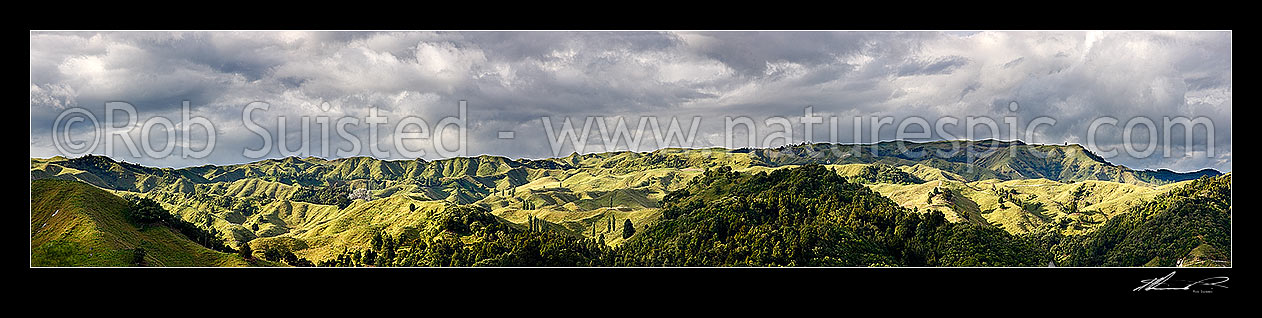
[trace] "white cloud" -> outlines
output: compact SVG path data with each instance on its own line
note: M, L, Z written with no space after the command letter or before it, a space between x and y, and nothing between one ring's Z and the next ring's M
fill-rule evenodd
M926 32L479 32L208 32L34 33L30 34L32 155L51 154L51 121L66 107L85 107L99 115L105 101L129 101L145 114L177 115L181 100L189 100L197 111L224 128L212 162L239 163L242 148L254 146L257 138L241 127L241 109L252 100L274 104L266 117L311 115L364 117L373 105L389 116L422 116L432 123L454 113L457 100L470 102L470 154L486 153L516 157L550 157L540 123L540 116L623 116L634 120L638 116L705 116L706 123L699 135L711 139L722 130L723 116L784 116L795 120L808 104L820 115L880 114L898 117L983 116L1057 117L1058 125L1040 132L1033 142L1082 142L1089 120L1097 117L1170 116L1207 116L1216 123L1215 147L1228 156L1197 161L1184 158L1119 158L1114 161L1141 168L1204 166L1230 170L1231 88L1231 32L1108 32L985 32L965 34ZM497 140L500 130L516 130L517 140ZM1122 140L1106 135L1101 144L1116 148ZM819 124L813 134L818 142L830 135ZM843 118L842 137L850 138L850 118ZM179 166L203 163L168 159L160 161ZM1020 110L1010 113L1006 107L1011 100L1020 102ZM317 106L326 102L333 106L327 113Z

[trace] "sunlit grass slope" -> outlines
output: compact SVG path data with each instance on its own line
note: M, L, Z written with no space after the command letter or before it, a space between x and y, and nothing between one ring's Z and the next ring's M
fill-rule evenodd
M146 251L144 259L145 266L248 266L246 262L238 256L207 249L162 226L148 226L142 229L129 222L124 215L128 205L125 200L93 186L76 181L56 180L37 180L32 182L31 215L31 240L32 266L132 266L133 250L140 247Z

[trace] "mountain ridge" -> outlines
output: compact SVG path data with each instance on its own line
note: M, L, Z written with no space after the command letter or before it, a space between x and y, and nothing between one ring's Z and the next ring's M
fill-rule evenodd
M808 164L881 163L896 166L925 165L960 175L971 181L993 178L1004 180L1042 178L1059 181L1102 180L1136 184L1147 183L1158 185L1223 174L1212 167L1190 172L1176 172L1168 169L1138 170L1112 164L1080 145L1038 145L1015 141L982 140L978 141L938 141L928 142L890 141L871 144L844 144L822 143L789 145L773 148L705 149L665 148L649 152L621 151L571 155L564 157L540 159L512 159L501 156L485 155L434 160L412 159L389 160L362 156L334 159L288 157L228 165L206 165L184 168L153 168L95 155L72 158L32 158L32 174L35 179L64 175L62 169L47 167L51 164L83 171L95 169L93 176L84 175L80 181L117 190L133 190L145 192L160 183L169 183L181 178L195 184L231 181L243 178L270 176L283 180L314 183L318 180L304 180L299 177L347 180L361 178L395 180L410 178L481 177L502 174L518 168L571 170L589 165L623 171L648 167L707 168L725 165L740 168L754 166L772 167ZM946 152L942 146L962 144L965 151ZM863 148L875 149L875 154ZM928 157L916 154L931 153Z

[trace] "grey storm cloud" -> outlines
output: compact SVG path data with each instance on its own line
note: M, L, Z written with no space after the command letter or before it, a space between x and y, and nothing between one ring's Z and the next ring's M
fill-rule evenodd
M432 131L443 117L456 115L458 101L467 100L467 155L486 154L533 158L556 156L542 124L546 116L557 129L566 117L579 129L590 115L603 117L610 126L619 118L632 128L645 116L656 118L664 129L674 119L688 130L693 116L703 118L692 147L724 146L725 118L746 116L758 123L758 141L773 131L763 120L783 117L792 123L792 138L764 146L803 142L866 142L895 139L898 122L915 117L931 122L949 117L962 121L944 129L957 139L964 137L964 118L985 116L999 122L998 135L982 127L974 138L1013 138L1004 116L1017 117L1017 132L1024 133L1032 119L1044 116L1057 120L1055 125L1038 127L1031 136L1014 136L1031 143L1085 143L1090 123L1102 117L1117 118L1121 127L1135 117L1152 118L1160 128L1163 116L1206 117L1214 124L1212 140L1202 129L1192 131L1193 144L1184 144L1185 130L1158 131L1158 148L1169 135L1174 154L1135 158L1122 155L1109 160L1136 168L1213 169L1231 171L1231 32L31 32L30 39L31 156L62 156L54 144L54 120L67 109L83 109L104 120L105 102L123 101L135 106L140 123L157 116L171 119L180 133L205 134L180 123L182 102L188 101L194 115L209 119L216 127L216 148L205 158L115 156L131 162L173 167L248 162L242 151L262 146L262 138L246 128L243 111L250 102L265 101L271 108L251 114L250 122L262 124L273 141L286 140L289 149L304 143L313 144L311 155L337 157L336 149L351 149L350 141L332 136L326 151L318 127L302 132L302 117L365 120L373 109L389 120L376 137L384 145L394 136L393 124L410 115L424 119ZM1147 146L1146 131L1124 141L1120 128L1106 125L1095 138L1095 151ZM371 134L364 124L346 128L361 144L359 155L373 155L366 147ZM807 141L801 118L807 107L823 118ZM879 127L874 137L868 116L889 116L896 124ZM426 159L441 158L432 144L421 144ZM70 131L77 138L92 138L94 131L81 129ZM860 136L854 135L854 116L863 116ZM515 131L516 139L498 139L500 131ZM607 151L599 142L581 152ZM1213 157L1186 155L1208 150L1213 145ZM283 156L275 143L266 158ZM559 155L579 150L567 144ZM840 125L830 132L833 117ZM127 132L139 139L138 128ZM407 158L393 152L387 158ZM433 137L453 140L452 134Z

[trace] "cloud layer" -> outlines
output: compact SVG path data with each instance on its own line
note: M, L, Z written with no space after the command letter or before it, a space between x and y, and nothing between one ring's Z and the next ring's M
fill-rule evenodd
M457 101L467 100L467 155L487 154L534 158L554 156L541 119L548 116L555 127L568 115L580 129L586 116L606 116L611 127L618 117L633 128L642 116L655 116L664 129L674 117L687 129L694 115L702 118L694 146L723 146L726 116L746 116L759 123L755 138L761 142L772 130L762 120L781 116L792 123L793 137L767 146L807 141L801 118L806 107L825 119L811 131L811 141L830 141L830 117L838 117L837 142L854 142L854 116L891 116L896 124L880 127L874 139L868 119L864 117L860 142L894 139L898 121L917 116L931 123L950 115L962 123L944 128L954 136L964 136L963 119L983 115L999 122L1000 134L994 137L985 127L975 138L1012 138L1003 116L1015 116L1019 132L1027 131L1030 121L1042 115L1056 120L1056 125L1039 127L1032 136L1017 135L1029 143L1085 143L1091 121L1106 116L1119 119L1118 127L1137 117L1152 118L1158 127L1158 148L1171 136L1173 153L1134 159L1124 153L1109 160L1136 168L1231 169L1231 32L469 32L161 32L71 33L31 32L31 156L61 155L54 145L54 121L65 109L84 108L104 121L105 102L122 101L135 106L140 122L159 115L180 124L181 103L188 100L194 115L208 118L216 127L216 148L207 158L114 155L124 160L165 167L248 162L242 151L261 147L263 140L245 126L242 113L248 103L262 100L272 107L252 114L251 121L263 124L275 142L287 141L290 150L302 143L301 116L314 117L308 133L311 154L321 156L321 133L315 117L365 119L372 108L390 121L376 137L387 149L396 123L405 116L422 117L433 131L440 118L457 114ZM1119 128L1105 125L1095 139L1097 151L1148 146L1146 129L1140 129L1127 145ZM1183 129L1163 130L1164 116L1206 117L1215 125L1211 141L1199 127L1190 145L1184 143ZM366 125L346 127L362 144L360 155L370 155ZM425 159L442 158L430 142L412 142L411 149L426 149ZM203 141L206 133L177 124L175 130ZM328 148L351 149L350 142L333 134ZM70 134L82 140L94 135L80 128ZM603 151L605 147L590 142L583 152ZM514 131L514 139L497 139L499 131ZM283 135L275 120L288 117ZM281 157L275 144L267 157ZM1204 157L1210 143L1216 155ZM196 142L175 147L202 147ZM563 155L577 149L565 145ZM389 157L406 158L395 150Z

